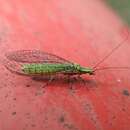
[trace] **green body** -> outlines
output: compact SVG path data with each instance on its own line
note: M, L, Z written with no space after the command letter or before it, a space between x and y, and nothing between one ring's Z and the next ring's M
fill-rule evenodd
M39 64L35 63L31 63L33 64L24 64L22 67L22 71L26 74L37 74L42 75L40 74L47 75L54 75L59 73L62 74L66 74L70 75L71 73L71 75L78 74L84 74L88 73L89 74L93 74L93 69L89 68L86 68L82 67L78 64L66 64L50 63L42 63L44 64L38 63Z

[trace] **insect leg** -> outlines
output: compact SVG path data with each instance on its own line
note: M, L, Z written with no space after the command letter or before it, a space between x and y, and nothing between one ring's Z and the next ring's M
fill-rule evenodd
M67 75L67 81L69 85L70 90L71 89L74 89L73 84L74 86L74 81L76 80L75 76L74 78L73 75Z
M79 75L77 77L78 81L79 80L85 85L86 85L86 81Z
M50 84L54 79L54 76L50 76L49 80L43 85L43 88Z

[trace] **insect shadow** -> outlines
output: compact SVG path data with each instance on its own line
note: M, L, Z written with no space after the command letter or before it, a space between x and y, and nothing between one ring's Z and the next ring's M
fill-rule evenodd
M77 86L75 87L76 89L78 85L79 86L89 87L87 86L92 87L96 87L96 85L97 85L95 81L90 79L83 79L82 77L78 76L67 76L61 75L63 76L59 75L61 76L53 76L55 77L51 76L33 76L31 79L35 81L42 82L44 82L43 88L44 88L51 84L57 84L61 86L64 86L64 84L70 85L69 86L70 89L74 89L74 86Z

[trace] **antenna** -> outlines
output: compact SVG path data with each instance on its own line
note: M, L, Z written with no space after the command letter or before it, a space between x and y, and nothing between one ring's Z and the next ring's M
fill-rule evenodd
M121 45L123 45L124 42L127 40L128 40L128 37L129 37L129 31L127 30L127 35L126 38L122 41L116 46L101 60L92 68L96 70L99 70L99 69L95 69L109 57L113 54L113 52L115 52L116 50L119 49L119 47L121 47ZM108 67L108 68L104 68L104 69L110 69L111 68L112 69L113 68L113 69L118 67ZM122 69L127 67L123 67L123 68L121 67ZM128 67L127 68L128 68ZM129 67L130 68L130 67ZM103 68L102 69L103 69ZM101 69L100 69L101 70Z
M115 71L115 69L120 70L128 69L126 70L130 69L130 67L104 67L102 68L94 69L94 71L106 70L110 70L114 69Z

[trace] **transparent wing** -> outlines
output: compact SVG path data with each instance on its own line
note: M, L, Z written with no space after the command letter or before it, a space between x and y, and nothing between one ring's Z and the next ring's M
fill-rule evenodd
M3 62L4 66L10 71L13 73L14 73L25 76L36 77L47 77L48 75L51 76L48 74L49 75L45 74L41 74L43 73L39 74L30 74L24 73L24 70L23 72L22 68L25 63L22 63L13 61L6 59L4 59Z
M71 62L60 57L49 53L44 52L37 50L18 50L20 51L16 51L10 52L5 55L6 57L7 58L3 60L3 63L6 68L10 71L14 73L21 74L19 75L34 76L38 76L41 74L33 75L29 74L25 74L22 69L22 66L27 63L61 63L61 64L63 63L72 64Z
M22 71L22 67L24 63L17 62L8 60L9 59L4 59L3 62L4 66L10 71L17 74L24 75L28 75L26 74ZM29 76L30 76L30 75L29 74Z
M17 50L19 51L15 51L7 53L6 56L7 59L12 61L26 63L67 63L71 64L73 63L69 61L60 57L50 53L44 52L37 50Z

